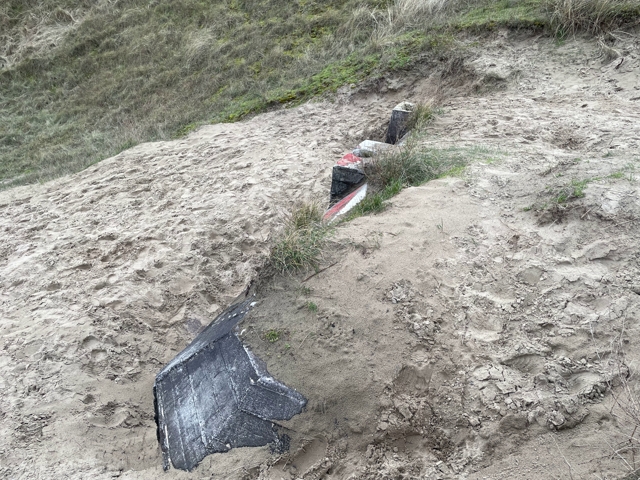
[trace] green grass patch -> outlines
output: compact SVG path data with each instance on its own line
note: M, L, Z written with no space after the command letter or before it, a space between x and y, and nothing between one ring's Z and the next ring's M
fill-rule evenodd
M264 333L264 339L270 343L274 343L280 340L281 334L282 333L278 330L274 329L271 329Z
M448 177L461 177L466 169L466 165L459 165L451 168L440 175L441 178Z
M498 0L500 1L485 2L463 14L453 25L457 29L477 31L484 31L500 28L523 29L543 29L549 24L548 17L545 13L543 0Z
M537 211L542 211L546 210L554 205L560 205L584 197L586 187L592 182L600 180L599 176L594 178L579 179L581 180L575 179L563 184L552 186L548 186L545 193L541 195L542 200L537 202L529 208L529 210L533 209Z
M418 132L400 149L382 154L376 158L366 170L370 188L370 192L364 200L354 207L351 213L346 217L345 222L363 215L382 212L388 205L387 201L399 193L404 187L417 186L434 179L451 176L460 176L470 161L475 160L483 160L487 158L495 158L496 152L482 147L466 148L450 148L442 149L429 147L421 143L420 139L422 134Z
M597 180L600 178L587 178L589 179L577 180L573 180L567 185L562 186L557 194L556 199L556 203L560 204L574 199L583 198L585 195L584 191L587 185L592 182Z
M368 214L381 212L385 209L387 205L385 202L390 199L401 191L403 186L399 179L385 186L382 190L367 196L358 204L353 209L347 217L347 221L354 218Z
M545 0L546 13L551 24L559 36L572 35L579 31L585 31L598 34L628 25L637 24L640 13L640 0Z
M271 249L269 263L279 274L293 273L313 269L318 269L323 255L323 249L326 243L327 237L331 233L331 228L322 222L322 211L318 203L304 203L295 207L286 219L283 231L276 239Z
M340 86L374 80L393 71L409 70L426 58L441 59L456 49L459 31L489 31L495 28L545 27L550 33L583 30L597 32L639 20L640 0L451 0L446 2L375 0L307 0L295 2L280 0L124 0L115 2L79 0L5 0L0 8L0 188L46 180L79 170L141 142L177 138L206 123L236 121L248 115L284 105L294 105L311 98L335 92Z
M618 171L614 172L607 176L607 178L614 179L625 179L629 181L629 182L633 182L635 177L635 165L631 163L628 163L623 170Z

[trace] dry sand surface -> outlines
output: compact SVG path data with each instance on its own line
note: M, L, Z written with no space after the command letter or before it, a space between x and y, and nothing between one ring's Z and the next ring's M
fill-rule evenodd
M395 94L359 95L262 115L241 123L203 127L184 140L141 145L75 175L45 184L0 193L0 420L0 477L39 478L399 479L485 479L619 478L640 465L639 444L627 391L640 398L636 372L640 358L640 192L640 58L634 37L623 37L606 53L593 41L577 40L558 45L544 38L511 38L504 32L473 54L456 74L467 82L456 91L437 73L409 81ZM303 282L305 276L277 278L258 286L258 304L241 325L242 337L266 362L273 376L309 398L308 410L288 422L292 450L283 456L272 455L268 448L240 449L207 457L194 472L162 471L153 415L152 385L156 373L255 278L283 212L301 198L328 195L330 166L361 139L379 135L396 100L429 101L437 86L447 85L449 95L425 142L430 146L466 154L472 163L460 177L443 178L402 192L385 212L338 226L324 265L332 267ZM557 205L555 198L578 188L585 195ZM276 343L264 339L268 330L280 332ZM472 83L481 88L473 95L460 94Z

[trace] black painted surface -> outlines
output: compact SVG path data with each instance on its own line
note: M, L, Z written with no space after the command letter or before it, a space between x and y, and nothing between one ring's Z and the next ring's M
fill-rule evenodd
M277 450L288 444L288 437L279 434L279 426L272 421L289 419L303 410L307 400L299 393L278 382L269 375L263 363L246 348L232 330L251 307L250 300L238 305L230 307L220 315L157 375L154 390L158 437L163 453L163 465L166 471L170 465L183 470L192 470L208 454L227 451L232 448L246 446L259 446L270 444Z
M385 140L385 143L395 144L407 133L406 124L410 114L410 112L405 110L393 109Z
M332 180L330 196L330 203L333 204L343 198L361 185L365 178L365 174L359 169L335 165L333 168L332 173Z

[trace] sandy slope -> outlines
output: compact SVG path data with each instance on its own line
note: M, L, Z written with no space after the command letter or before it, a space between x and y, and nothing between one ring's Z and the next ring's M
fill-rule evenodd
M319 104L261 116L244 123L204 127L185 140L141 145L76 175L43 185L0 193L0 246L1 320L2 336L0 386L1 443L3 476L18 476L20 472L81 478L101 472L134 469L159 473L159 454L155 437L151 389L156 372L247 285L268 250L269 237L281 220L281 214L300 198L327 192L332 164L346 148L341 142L353 129L363 130L377 113L388 112L389 105L372 108Z
M279 460L266 449L243 449L207 458L194 474L162 473L153 420L151 387L155 373L246 286L258 268L281 209L306 195L327 193L330 167L337 156L381 126L398 96L360 98L341 105L317 104L265 115L237 124L205 127L182 141L142 145L69 178L0 194L0 275L2 347L0 351L0 475L10 478L174 478L460 478L617 478L634 463L630 450L622 450L634 426L616 400L624 402L623 385L639 390L633 372L639 359L640 268L638 252L640 205L638 193L640 94L638 51L631 37L615 44L621 56L608 62L593 43L577 41L558 46L544 39L511 39L502 33L467 61L469 80L505 86L472 96L451 96L429 134L430 147L455 147L475 160L463 177L440 180L404 191L383 214L356 220L337 229L330 259L339 263L301 285L302 278L276 279L259 290L260 303L243 325L245 340L267 361L271 374L309 397L308 411L290 421L292 451ZM414 101L427 100L440 81L434 76L417 81L400 94ZM587 180L584 197L553 207L552 199L570 182ZM278 343L265 342L264 333L271 328L282 331ZM308 301L319 305L316 313L307 308Z

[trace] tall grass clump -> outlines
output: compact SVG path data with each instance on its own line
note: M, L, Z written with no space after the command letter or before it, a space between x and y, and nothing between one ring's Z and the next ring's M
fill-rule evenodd
M369 192L367 197L355 207L349 219L366 214L379 212L385 209L387 200L398 194L403 188L411 186L418 186L428 181L455 173L459 173L468 163L474 152L455 148L441 149L429 147L421 142L418 136L410 139L402 146L379 154L365 169L369 185Z
M389 187L393 187L392 191L397 190L397 184L403 187L420 185L430 180L441 177L453 170L457 170L468 163L468 157L465 152L457 149L441 149L428 147L418 140L414 139L409 141L398 149L385 152L375 159L367 169L367 178L377 193Z
M382 151L375 159L366 166L366 173L368 181L376 193L382 191L386 188L393 185L409 186L418 185L438 176L442 171L442 160L432 150L425 148L421 141L427 126L432 120L434 116L433 109L428 105L420 104L415 106L407 122L407 127L410 132L402 145Z
M422 132L435 117L435 112L432 106L430 105L420 103L414 106L405 124L405 130L409 132Z
M593 33L599 33L613 29L632 22L637 22L640 12L640 0L547 0L547 6L550 16L551 24L555 26L557 32L564 34L574 34L579 31L585 31Z
M299 203L286 217L284 229L273 245L270 253L269 264L280 274L292 273L313 269L317 269L322 259L323 251L330 228L322 222L322 210L319 204L315 202Z
M462 2L458 0L396 0L389 3L387 7L382 9L366 9L372 27L371 40L373 44L383 44L394 41L399 35L416 29L419 25L432 24L442 21L448 13ZM356 15L362 15L361 11Z
M377 154L364 168L369 187L367 197L355 207L347 219L351 219L363 215L382 211L386 206L386 201L399 193L404 187L418 186L433 179L459 175L472 158L485 158L491 160L496 153L482 147L468 148L464 147L444 148L446 149L430 147L425 143L426 129L436 114L429 105L417 105L408 121L412 128L411 132L401 145L389 148Z

